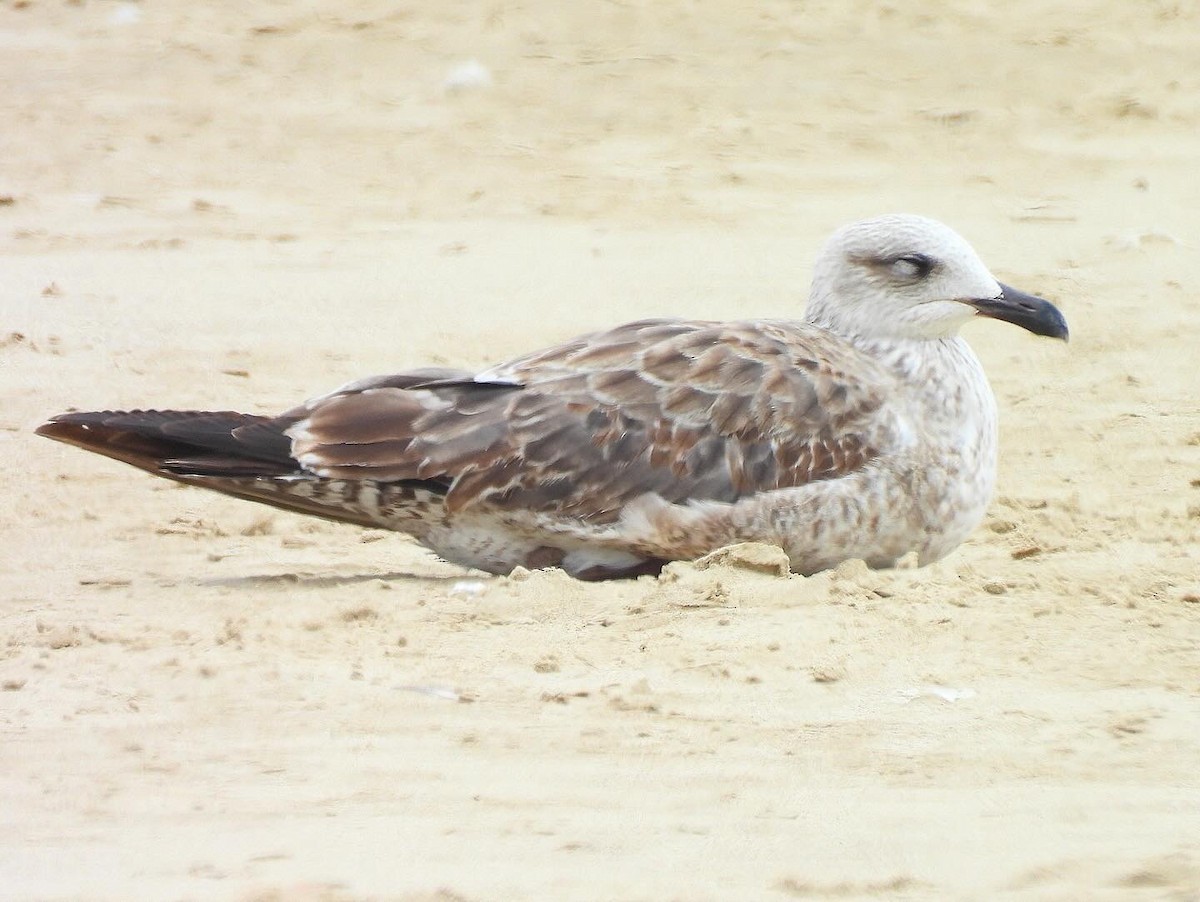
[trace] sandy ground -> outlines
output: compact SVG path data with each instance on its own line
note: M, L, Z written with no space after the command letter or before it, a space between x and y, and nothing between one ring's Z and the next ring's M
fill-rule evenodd
M390 3L8 2L0 4L0 556L0 897L27 899L1200 899L1200 294L1200 6L1194 0L869 3ZM491 579L439 562L402 537L328 525L161 482L30 434L46 416L68 408L165 406L276 411L353 377L429 363L484 364L585 330L644 315L789 316L802 306L812 255L833 226L894 209L936 215L964 232L1002 279L1057 300L1073 325L1069 348L990 322L969 327L999 395L1003 417L1001 486L990 519L961 550L929 569L871 573L855 561L810 579L773 575L746 554L625 584L581 585L554 571ZM491 85L455 69L473 59L490 71Z

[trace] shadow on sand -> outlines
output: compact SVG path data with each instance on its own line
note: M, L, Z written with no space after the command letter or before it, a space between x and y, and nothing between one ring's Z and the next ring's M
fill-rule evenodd
M482 574L477 575L465 570L461 574L442 575L399 572L371 573L343 575L323 575L301 572L289 572L194 580L196 586L237 588L271 588L276 587L331 588L372 582L434 585L451 584L464 579L489 578Z

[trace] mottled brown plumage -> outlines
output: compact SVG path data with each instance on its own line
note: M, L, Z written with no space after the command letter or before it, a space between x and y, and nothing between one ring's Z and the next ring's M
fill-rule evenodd
M813 328L799 323L712 323L651 320L623 326L525 357L470 379L435 380L402 388L375 387L334 394L284 416L279 422L294 437L293 454L308 471L329 478L436 481L449 487L446 504L452 514L482 504L501 509L567 514L596 523L613 522L630 500L652 491L673 504L691 500L734 501L746 492L797 486L843 475L861 466L875 454L862 430L883 401L889 379L871 361L847 348L828 353L812 347Z

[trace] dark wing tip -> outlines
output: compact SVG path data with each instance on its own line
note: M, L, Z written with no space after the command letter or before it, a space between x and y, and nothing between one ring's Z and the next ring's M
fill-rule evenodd
M276 475L294 471L297 465L290 455L290 441L282 430L283 426L268 418L227 411L109 410L70 412L53 417L34 430L36 434L118 460L161 475L165 471L199 474L214 470L226 475L234 470L254 475Z
M58 422L57 418L52 418L34 429L35 434L51 438L59 438L68 424Z
M54 416L34 429L35 434L56 440L77 443L80 437L88 432L92 426L99 425L105 416L113 412L69 412Z

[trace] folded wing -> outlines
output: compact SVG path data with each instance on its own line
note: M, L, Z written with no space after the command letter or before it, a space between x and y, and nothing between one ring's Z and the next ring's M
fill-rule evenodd
M304 470L325 478L420 481L444 486L451 512L477 505L555 513L603 523L615 520L627 501L649 492L673 503L701 500L731 502L752 493L842 477L870 463L881 444L880 419L872 416L887 394L888 373L848 345L831 342L829 335L797 323L713 323L651 319L581 338L470 377L455 375L416 380L402 377L351 386L283 415L277 422L292 440L291 454Z

